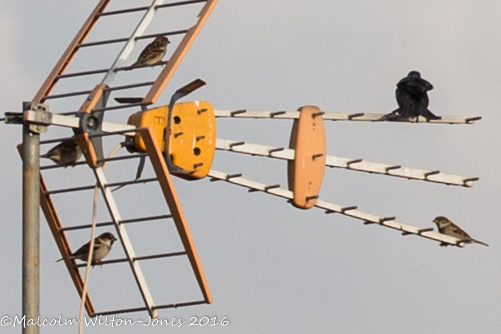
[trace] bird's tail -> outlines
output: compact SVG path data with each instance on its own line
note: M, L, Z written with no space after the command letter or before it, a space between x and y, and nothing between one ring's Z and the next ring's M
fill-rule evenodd
M71 255L70 254L69 259L75 259L75 257ZM63 260L64 260L64 258L61 258L55 262L59 262Z
M142 64L138 63L140 62L138 61L136 62L125 69L127 71L131 70L138 67L141 67Z
M439 120L442 118L439 116L434 115L431 111L430 111L426 108L422 107L421 106L419 114L424 117L428 120Z
M472 239L472 242L484 245L485 246L489 246L489 245L485 243L478 240Z
M143 60L138 60L133 64L129 66L126 70L131 70L137 68L147 67L148 65L148 63Z

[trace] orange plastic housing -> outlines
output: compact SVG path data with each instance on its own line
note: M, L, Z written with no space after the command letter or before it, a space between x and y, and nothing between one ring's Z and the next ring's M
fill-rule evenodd
M173 163L187 171L191 172L189 176L183 176L183 178L192 179L200 179L206 177L212 164L215 152L216 132L216 124L215 117L212 105L206 101L193 101L175 104L173 112L172 131L170 137L170 149L171 159ZM168 106L163 106L153 109L139 112L130 116L128 124L138 127L151 127L158 143L161 143L161 151L165 150L164 132L166 125L166 117L168 110ZM128 150L134 152L146 152L146 148L141 136L137 135L128 139L134 141L134 146Z
M296 208L307 209L312 208L319 195L325 169L326 149L326 144L325 129L322 114L319 108L314 106L304 106L299 109L300 113L300 118L294 121L289 146L290 148L295 150L295 156L294 160L288 162L288 182L289 188L293 193L293 199L292 203Z

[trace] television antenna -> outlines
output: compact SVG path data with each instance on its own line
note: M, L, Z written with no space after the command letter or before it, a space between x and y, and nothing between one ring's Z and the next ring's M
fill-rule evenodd
M337 213L360 220L367 224L375 224L399 231L404 235L412 235L447 244L462 247L462 240L435 232L430 228L417 227L397 220L393 217L376 215L360 211L356 205L339 205L319 198L325 167L331 167L470 188L478 178L410 167L367 161L360 158L350 158L327 155L324 121L379 122L387 121L410 122L414 120L388 120L381 114L325 112L314 106L304 106L296 111L278 111L228 110L214 109L208 101L176 102L204 85L204 81L196 80L173 93L170 104L147 109L155 104L216 5L217 0L190 0L165 3L161 0L156 0L146 6L105 11L111 0L101 0L70 44L32 101L23 103L23 113L6 113L5 123L23 124L23 143L20 147L23 163L23 273L31 279L23 283L23 313L29 319L38 317L38 207L41 207L69 273L80 296L85 299L86 310L90 316L146 311L153 317L157 317L159 309L193 305L212 302L212 297L191 235L170 175L190 179L201 179L208 177L213 181L221 181L247 188L249 192L261 192L287 199L294 207L302 209L319 208L328 214ZM73 230L88 229L90 225L64 226L53 200L54 195L93 189L95 185L49 190L43 176L44 171L58 168L63 173L61 166L39 166L40 145L60 142L63 138L40 141L40 134L47 132L49 126L71 128L80 147L84 153L85 161L76 164L91 167L112 221L99 223L99 227L114 226L125 254L123 259L103 261L103 265L120 262L128 262L143 300L143 306L97 311L88 295L82 296L83 281L76 262L68 258L72 248L65 233ZM177 256L187 256L202 296L200 300L157 303L150 291L140 263L149 259L168 258ZM277 147L234 140L216 138L216 118L293 120L289 147ZM216 150L286 160L288 165L288 188L275 184L266 184L244 178L242 174L218 171L210 168ZM112 86L118 77L131 75L130 66L125 66L137 43L159 36L181 37L169 60L156 64L157 68L162 67L155 80ZM184 249L178 252L137 256L126 228L127 224L172 218ZM111 188L125 185L158 182L169 210L166 214L123 219ZM138 176L136 180L123 182L109 182L102 167L104 162L138 159L149 159L155 173L155 178L145 179ZM129 36L86 42L87 38L96 24L110 17L125 15L132 13L142 13L140 20ZM198 18L195 24L186 28L149 34L144 32L162 10L172 10L199 5ZM79 51L107 45L123 45L109 67L68 72L69 65L79 56ZM114 136L125 136L126 144L133 155L112 158L105 158L102 140ZM106 113L129 108L139 110L129 118L128 124L104 121ZM147 87L148 91L140 98L121 98L117 104L108 100L113 93ZM472 124L481 117L444 117L439 120L431 120L429 124ZM83 89L64 92L65 80L95 78ZM63 101L70 106L56 113L48 107L55 101ZM80 108L76 107L74 98L82 98ZM52 93L56 88L63 88L63 93Z

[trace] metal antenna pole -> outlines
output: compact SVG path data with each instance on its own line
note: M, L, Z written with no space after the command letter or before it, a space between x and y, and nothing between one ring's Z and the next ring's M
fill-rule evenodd
M39 334L39 325L34 325L28 326L28 323L34 323L38 320L39 314L39 217L40 194L39 192L40 186L40 165L39 161L40 151L39 147L40 141L40 133L32 132L29 124L23 124L23 148L22 152L23 164L23 242L22 269L22 313L25 317L26 325L23 327L22 334Z

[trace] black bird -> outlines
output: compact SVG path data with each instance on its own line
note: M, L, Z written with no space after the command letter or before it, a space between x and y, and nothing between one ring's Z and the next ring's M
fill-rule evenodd
M432 90L433 88L432 84L421 78L421 74L417 71L411 71L408 75L397 83L396 97L399 108L393 111L391 114L387 115L388 119L395 118L416 118L416 122L418 122L418 117L422 116L429 121L430 119L435 120L441 119L441 117L435 115L430 111L428 109L429 99L426 91Z

